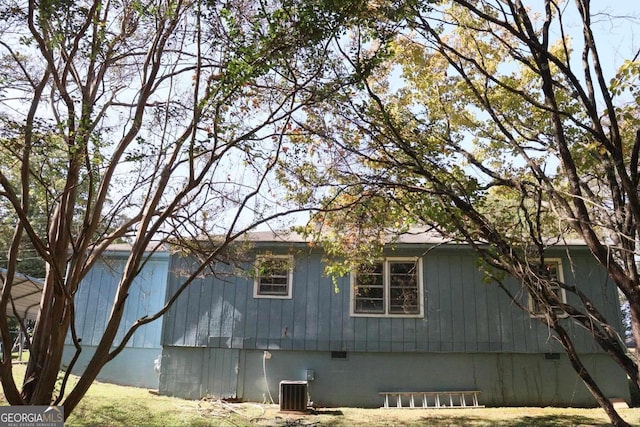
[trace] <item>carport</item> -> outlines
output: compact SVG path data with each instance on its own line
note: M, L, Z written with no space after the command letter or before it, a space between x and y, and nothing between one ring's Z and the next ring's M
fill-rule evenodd
M36 320L38 313L43 286L42 280L21 274L17 273L14 277L11 293L12 300L7 306L7 315L17 317L23 320ZM18 360L22 360L22 355L25 338L21 329L14 343L14 349L17 344L19 354ZM0 280L3 284L6 278L7 270L0 268Z
M22 274L16 273L14 277L11 293L13 304L10 302L7 307L9 316L14 316L25 319L35 320L37 316L43 287L43 283L41 279L33 278ZM7 270L0 267L0 280L3 284L6 277Z

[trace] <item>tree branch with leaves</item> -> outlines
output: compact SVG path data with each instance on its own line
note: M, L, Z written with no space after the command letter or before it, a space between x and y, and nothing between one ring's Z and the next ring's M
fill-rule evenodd
M0 332L4 348L10 348L7 313L20 253L29 245L46 266L43 294L23 386L20 390L13 377L11 355L3 352L0 367L0 379L9 404L63 404L67 417L82 398L102 367L122 350L137 328L162 316L177 297L211 263L215 263L232 242L259 225L272 223L309 207L286 205L278 195L274 168L286 150L284 137L293 118L354 80L349 76L327 75L331 60L326 54L347 29L368 18L365 3L331 4L315 1L231 1L223 4L200 0L116 1L27 0L0 6L0 49L2 53L0 88L0 158L5 166L0 172L0 207L9 219L6 225L15 230L6 251L8 270L0 296ZM62 387L57 386L65 340L74 343L76 360L83 346L74 329L74 297L87 273L112 243L128 242L132 247L110 308L104 335L76 384L68 389L68 372L63 376ZM135 322L119 343L116 339L131 285L154 249L168 244L175 250L198 252L201 262L163 309Z
M435 231L443 237L469 244L485 263L488 277L499 278L492 270L515 277L547 313L538 318L555 332L581 377L615 425L625 425L585 368L555 310L560 307L563 314L592 333L596 342L639 384L638 363L630 358L616 328L618 319L608 319L580 289L556 282L536 272L535 265L544 265L550 249L579 238L629 302L635 339L640 343L640 306L636 241L640 224L637 183L639 117L636 104L626 102L638 93L636 57L630 58L617 73L609 71L610 84L601 59L589 1L577 0L561 5L548 0L535 11L516 0L474 1L455 0L412 9L392 42L353 39L353 47L344 49L345 65L359 72L364 55L352 54L379 46L373 54L386 58L362 76L362 86L344 92L330 103L311 107L305 120L298 120L292 141L312 155L311 162L284 160L282 176L297 179L304 175L317 190L295 194L322 200L329 213L316 214L306 230L334 254L342 254L348 265L332 270L343 274L358 264L375 258L383 246L371 242L417 229ZM557 285L576 295L577 304L569 305L560 301L552 289ZM580 30L570 32L566 24L568 14L579 18Z

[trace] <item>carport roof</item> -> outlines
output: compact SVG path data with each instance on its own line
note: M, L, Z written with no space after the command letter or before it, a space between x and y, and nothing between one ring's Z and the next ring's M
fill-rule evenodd
M8 315L13 316L17 315L22 318L35 320L37 316L43 287L42 280L34 278L22 274L16 273L14 279L11 294L14 304L8 303L7 310ZM0 267L0 280L5 281L7 270Z

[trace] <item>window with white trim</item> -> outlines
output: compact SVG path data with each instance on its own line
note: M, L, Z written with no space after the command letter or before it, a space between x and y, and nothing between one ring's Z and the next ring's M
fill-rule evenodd
M539 270L539 273L542 278L550 280L550 290L557 295L559 300L563 303L566 303L566 292L559 284L564 281L561 259L549 259L544 263L544 268ZM533 295L529 294L529 308L532 316L544 316L546 312L545 308L541 304ZM562 316L566 314L560 307L552 307L550 308L558 315Z
M380 316L419 317L423 316L421 260L416 258L387 258L370 265L363 265L351 274L351 315L356 316Z
M261 256L256 259L255 268L254 291L254 297L259 298L281 298L288 299L292 298L293 266L293 257L289 256L277 256Z

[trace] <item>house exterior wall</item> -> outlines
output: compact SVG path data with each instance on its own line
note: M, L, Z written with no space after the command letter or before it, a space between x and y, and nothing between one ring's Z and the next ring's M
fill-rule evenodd
M212 348L164 347L163 376L165 371L173 373L174 377L162 379L159 386L162 394L198 399L205 395L223 398L241 398L248 401L269 402L269 395L277 404L279 383L283 380L294 381L307 380L307 372L312 371L313 380L308 381L309 399L319 406L330 407L344 406L365 407L382 407L381 391L435 391L480 390L479 403L486 406L556 406L587 407L596 406L596 402L572 368L565 354L556 354L549 360L545 354L416 352L402 353L376 352L349 352L346 359L335 359L327 351L299 351L283 350L269 351L270 358L265 360L264 351ZM606 354L583 355L583 361L607 396L628 399L628 389L620 380L625 374ZM237 379L233 379L231 374L237 372ZM214 367L213 360L219 360Z
M336 286L322 272L321 254L298 248L295 259L292 299L253 298L253 279L221 269L217 277L204 277L191 285L165 317L163 345L171 346L331 351L386 352L499 352L544 353L562 350L539 321L516 308L504 292L492 284L485 284L474 254L459 248L433 250L423 258L423 270L425 314L423 318L353 317L349 314L350 300L349 277L340 278ZM589 254L571 254L576 273L571 271L565 258L565 282L577 285L591 297L597 307L608 307L604 314L620 331L621 327L616 288L613 284L607 285L606 273L589 265ZM598 351L589 335L567 321L568 328L573 335L577 348L582 352ZM172 257L170 270L188 269L187 260ZM526 296L513 281L510 288L526 305ZM169 293L178 286L180 278L172 273L169 278ZM402 256L422 254L423 249L402 250Z
M122 274L128 252L107 252L103 258L97 262L84 279L76 295L75 304L76 309L75 324L77 335L81 338L82 352L72 372L81 373L89 362L104 332L118 283ZM162 325L159 320L143 326L137 330L123 351L102 369L97 380L124 385L153 388L158 388L159 375L154 368L154 361L162 356L161 337ZM119 343L130 326L138 319L146 315L154 314L164 305L168 268L168 253L161 252L153 255L143 268L131 287L125 306L125 312L114 343ZM63 357L63 366L68 366L76 350L68 336Z
M180 396L184 398L199 399L205 396L214 396L228 398L235 398L238 394L238 377L241 351L237 349L226 349L198 347L180 347L168 347L163 351L162 366L162 384L160 390L160 394Z
M218 270L218 276L204 277L190 287L166 316L163 331L163 355L160 388L161 393L197 398L207 395L261 400L264 393L263 351L268 350L273 356L264 362L272 394L276 397L278 381L305 379L300 372L318 368L318 378L311 383L312 399L320 403L352 406L379 406L381 402L377 393L381 391L438 391L472 387L482 391L482 405L590 405L594 403L564 357L558 361L544 359L545 353L563 353L561 348L541 323L515 307L504 292L492 284L485 284L474 253L463 246L428 247L424 245L399 245L389 256L414 256L422 258L424 318L354 317L350 315L350 277L341 278L335 284L323 274L322 254L303 246L264 245L256 247L256 253L287 254L294 256L292 299L253 298L253 279L227 268ZM565 282L578 285L600 307L606 307L605 316L621 330L616 287L608 283L605 271L593 266L588 253L576 247L571 253L571 265L561 249L556 256L563 258ZM607 385L605 389L610 397L628 398L626 378L593 343L590 336L567 320L567 327L579 352L587 358ZM173 272L190 269L188 259L172 257L170 261L169 293L179 285L181 277ZM514 280L506 286L526 304L526 295ZM215 366L236 372L235 380L215 380L223 375ZM347 352L347 361L327 358L333 350ZM212 357L227 360L214 365ZM228 351L237 356L223 356Z

